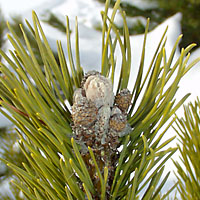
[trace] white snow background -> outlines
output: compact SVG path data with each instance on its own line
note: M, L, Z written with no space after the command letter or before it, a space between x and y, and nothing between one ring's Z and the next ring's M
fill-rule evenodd
M0 6L5 16L9 20L10 16L17 14L31 21L31 10L35 10L39 17L43 15L48 11L50 11L57 15L60 19L65 20L65 16L68 15L70 20L70 25L73 32L75 23L75 17L78 16L81 64L86 71L94 69L100 70L101 60L101 34L92 27L101 25L101 18L100 11L104 10L104 5L94 0L51 0L33 0L35 1L27 0L0 0ZM154 52L167 25L168 27L167 35L166 52L169 55L177 38L181 33L181 14L177 12L177 14L168 19L161 24L148 34L146 47L145 66L148 67L151 61ZM181 81L179 90L176 95L177 100L179 100L187 93L191 93L191 96L187 99L186 103L190 101L194 102L197 96L200 96L199 86L198 82L200 78L200 64L198 64L190 70ZM144 35L140 35L132 36L130 37L132 53L132 62L133 68L130 75L135 78L137 73L136 73L139 65ZM66 38L64 34L44 23L42 23L44 31L53 49L56 49L56 40L61 40L64 47L66 43ZM165 172L172 171L169 179L165 187L166 190L171 187L176 179L173 173L176 170L172 162L167 162ZM154 7L154 4L148 4L143 0L121 0L121 3L125 1L141 8L148 7ZM0 113L0 127L5 127L12 124L4 117ZM196 49L191 55L190 61L200 56L200 49ZM165 139L172 137L175 133L171 127L166 134ZM8 192L8 184L6 183L0 186L0 192ZM119 26L122 22L122 19L117 15L116 20ZM134 24L134 18L128 18L128 24ZM72 41L72 50L74 51L74 37L73 33L71 37ZM183 116L183 107L178 112L178 116ZM175 57L179 56L180 54L179 50L177 50ZM172 158L178 159L178 153ZM170 145L175 146L177 141L175 141ZM133 82L129 84L130 89L134 82ZM8 49L10 48L8 43ZM117 56L120 52L118 52Z

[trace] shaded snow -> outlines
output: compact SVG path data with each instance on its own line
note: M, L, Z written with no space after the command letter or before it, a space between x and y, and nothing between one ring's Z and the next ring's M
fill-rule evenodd
M13 197L13 195L10 189L10 183L11 179L8 178L8 179L3 180L0 185L0 192L2 195L6 195L12 197Z
M0 114L0 128L4 128L12 125L12 124L1 112ZM2 110L8 114L8 110L7 112L4 108Z

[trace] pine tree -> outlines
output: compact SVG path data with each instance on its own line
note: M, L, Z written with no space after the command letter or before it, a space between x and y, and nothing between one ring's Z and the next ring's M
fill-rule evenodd
M181 199L185 200L188 199L192 199L196 200L200 198L200 175L199 171L200 161L199 157L200 149L200 132L199 127L200 121L199 116L200 102L198 98L194 103L195 104L190 103L186 106L184 106L184 118L178 118L176 122L176 128L174 127L179 136L180 143L178 147L180 152L180 156L181 162L174 161L174 163L177 168L177 174L176 174L178 181L178 190L181 196Z
M13 129L12 127L2 128L0 132L1 142L0 148L1 150L1 157L14 164L20 167L22 167L22 162L27 162L27 161L24 155L20 149L18 144L17 142L18 136L16 132L11 129ZM13 170L12 170L3 163L0 160L0 185L2 186L9 182L9 180L14 179L18 180L17 176L13 172ZM20 192L18 188L11 184L9 188L5 188L5 192L1 190L0 197L1 200L7 200L11 199L22 200L23 198L24 197L20 197ZM9 193L9 189L11 190Z
M16 173L20 181L12 180L17 188L22 191L27 199L115 199L164 199L175 188L176 184L164 195L159 194L170 173L162 177L165 163L175 152L177 148L170 148L164 149L175 137L161 143L162 137L175 120L173 119L169 122L165 130L159 131L174 114L188 96L187 93L179 102L175 102L174 96L178 88L179 80L200 60L197 59L188 65L189 52L195 45L191 44L186 49L182 49L180 57L172 64L174 54L181 37L181 35L177 40L168 59L166 55L165 48L165 30L146 74L144 74L145 45L148 31L149 19L146 26L140 65L135 85L131 91L127 90L128 82L132 81L130 76L131 64L131 52L128 28L126 22L125 14L120 7L120 1L118 0L114 6L111 18L107 16L110 0L105 3L105 11L101 13L103 21L102 38L102 65L101 72L92 71L88 73L84 73L79 56L78 26L76 22L76 48L75 63L72 54L70 40L70 30L68 17L66 30L69 65L66 59L61 42L57 41L57 48L58 60L54 55L46 38L37 15L33 12L33 25L26 21L27 26L39 50L43 68L32 48L32 45L23 25L19 25L24 38L25 47L13 28L8 24L9 32L8 38L14 47L14 51L10 51L10 57L0 50L2 56L8 65L1 63L1 72L2 72L0 89L1 99L1 105L10 112L11 117L1 109L2 113L12 121L20 138L19 143L21 149L27 160L23 162L21 167L5 159L1 159ZM122 58L120 79L115 81L116 65L115 51L119 44ZM124 24L123 38L119 36L119 31L114 24L114 19L116 12L120 12L123 18ZM117 83L117 90L113 92L113 86Z
M0 9L0 48L2 48L3 49L5 41L4 35L6 30L6 25L4 17L2 12ZM1 56L0 59L1 61Z
M200 25L199 21L200 13L198 12L200 7L200 0L181 0L177 1L171 0L165 1L167 0L144 0L143 2L150 5L144 8L138 7L128 1L124 1L121 5L122 9L126 12L127 16L132 17L138 18L134 24L129 28L130 34L140 34L144 31L145 27L143 20L139 19L142 17L149 18L151 19L150 30L153 30L157 26L170 17L178 13L182 13L181 27L181 31L184 36L179 44L180 48L184 48L192 42L195 42L197 45L200 42L198 30L200 29ZM113 6L116 0L111 0L111 6ZM104 3L106 0L97 0Z
M18 146L19 146L17 142L19 138L16 131L12 130L12 127L7 127L0 122L2 127L3 127L0 131L0 138L1 142L0 147L0 157L1 157L21 167L23 162L27 161L24 155ZM0 199L15 199L20 200L24 198L21 194L19 190L13 184L9 187L5 187L7 189L0 189ZM13 171L0 161L0 186L4 187L9 181L11 179L17 179L17 178ZM0 45L1 49L5 51L7 50L6 45L6 35L9 31L6 25L6 20L3 13L0 9L0 16L1 16L0 20L1 24L0 31ZM23 34L20 29L19 24L24 24L22 17L19 15L16 16L12 16L11 19L10 25L15 31L23 45L25 49L26 47L25 43L23 39ZM39 64L43 64L41 58L37 44L33 37L28 28L25 28L25 31L28 37L35 55L37 58ZM42 20L57 28L63 30L64 26L58 18L52 14L47 13L46 20ZM57 53L53 52L55 57L57 59ZM12 191L13 195L10 195Z
M0 157L1 157L19 166L21 166L22 161L25 161L25 157L19 149L17 144L16 141L18 137L17 133L13 131L11 127L5 127L2 123L2 121L0 121L1 125L0 132L0 142L1 140L0 149ZM0 186L5 185L6 182L12 178L17 178L15 174L13 174L13 171L0 161ZM5 46L6 41L6 37L5 36L8 31L6 24L6 19L5 19L2 11L0 9L0 48L5 51L6 49L6 44ZM9 192L7 191L0 191L0 199L7 199L5 200L12 199L12 198L9 194L5 194ZM19 191L16 187L12 187L13 193L15 193L15 198L17 199L21 199L18 197ZM1 62L2 58L0 55L0 60ZM14 25L14 22L11 24ZM1 193L3 192L4 194Z

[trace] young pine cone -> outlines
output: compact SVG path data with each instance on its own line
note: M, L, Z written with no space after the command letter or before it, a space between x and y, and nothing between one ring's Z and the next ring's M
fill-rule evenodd
M99 72L91 71L86 74L83 78L82 82L81 87L74 92L72 110L73 130L79 141L80 139L83 143L88 144L89 135L91 136L89 144L91 144L91 147L95 149L101 149L102 145L106 145L111 146L112 140L111 138L115 137L115 144L118 137L125 135L127 131L123 131L127 128L127 113L128 108L131 103L131 96L130 92L126 89L124 89L114 97L113 88L111 80L103 76Z
M114 102L114 97L112 84L111 80L105 77L98 74L96 75L92 75L87 78L84 85L83 86L84 91L85 89L86 98L90 101L91 101L95 104L97 108L99 108L104 105L108 105L108 106L112 107Z
M80 89L78 89L74 95L74 103L72 107L72 119L74 123L75 126L79 126L88 127L92 125L96 121L97 117L98 110L94 104L93 102L87 100L82 94L82 90Z
M116 114L114 115L110 118L110 119L109 123L110 127L111 128L117 132L120 132L124 130L126 126L127 122L127 120L126 116L125 116L122 114Z
M111 80L101 75L99 72L91 71L84 76L81 84L81 88L77 89L74 93L73 100L72 113L73 129L74 137L81 147L81 154L87 166L98 193L100 183L94 166L86 146L90 146L94 152L96 160L102 174L105 166L109 167L108 181L108 186L107 191L110 190L109 186L112 182L114 177L114 173L119 153L117 149L120 144L119 138L129 133L131 129L130 128L127 123L127 111L131 101L131 96L129 91L125 89L123 90L114 98L113 88Z
M131 103L131 95L128 89L124 89L120 91L121 92L117 94L115 98L115 103L118 108L123 112L126 112L128 109Z

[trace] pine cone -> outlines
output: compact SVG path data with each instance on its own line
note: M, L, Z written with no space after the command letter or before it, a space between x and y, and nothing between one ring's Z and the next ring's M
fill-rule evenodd
M79 126L88 127L92 125L97 120L97 116L98 110L94 104L90 101L87 100L82 94L82 90L79 90L75 93L74 98L74 103L72 107L72 119L74 123L75 126Z
M83 86L84 91L85 89L86 98L90 101L91 101L95 104L97 108L99 108L104 105L107 106L107 105L111 107L113 106L114 101L114 97L112 83L110 79L106 78L105 77L98 74L96 75L92 75L87 78L84 85Z
M121 92L117 94L115 98L115 103L118 108L123 112L126 112L131 104L131 95L129 90L128 89L124 89L120 91Z
M113 115L110 119L109 123L110 127L110 129L112 129L118 132L120 132L124 130L126 126L127 122L126 116L122 114L117 114Z
M81 82L81 88L83 88L86 81L89 76L94 75L94 76L99 75L100 76L101 75L100 72L98 72L94 70L87 72L84 76Z
M120 143L119 137L123 136L130 132L130 129L128 129L127 120L127 114L126 112L130 104L131 100L131 96L129 91L125 89L120 92L115 98L115 106L114 103L114 96L112 84L111 80L103 76L99 72L93 71L86 73L83 79L81 84L81 88L76 90L73 97L72 115L73 127L74 136L76 140L81 146L81 154L87 166L94 184L98 192L100 188L100 180L97 175L96 170L88 151L87 146L91 147L93 151L98 165L103 175L104 166L107 166L109 170L108 179L108 183L112 183L118 157L118 147ZM107 191L110 191L109 184L107 185ZM97 199L99 198L97 194Z

